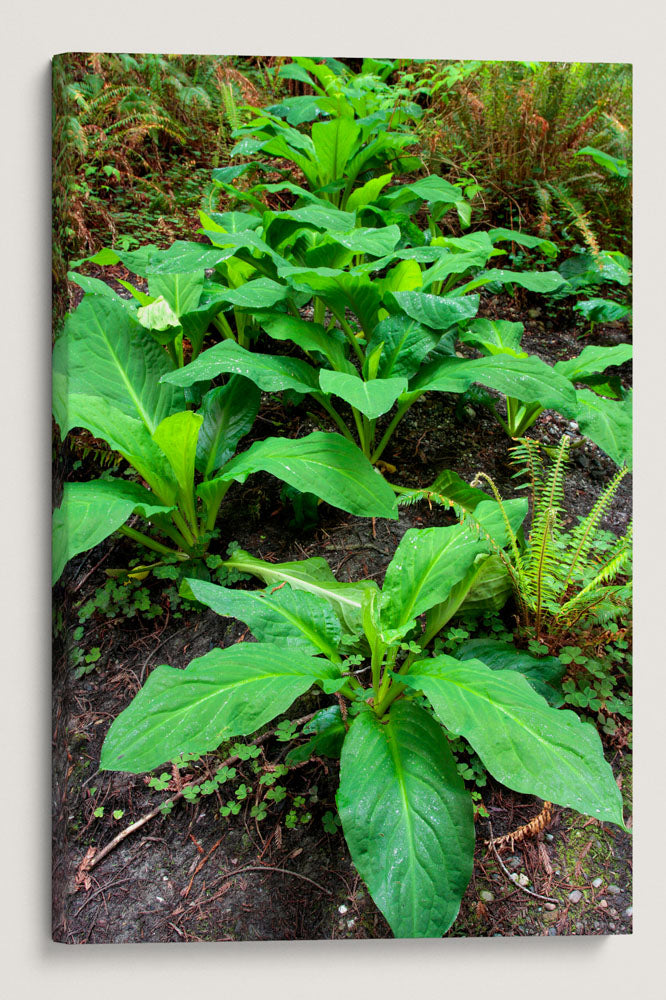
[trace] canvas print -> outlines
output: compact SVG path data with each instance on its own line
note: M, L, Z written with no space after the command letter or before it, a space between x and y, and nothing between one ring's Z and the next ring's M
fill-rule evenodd
M54 427L53 938L68 944L102 943L629 934L632 927L632 561L631 66L620 64L99 53L68 53L53 60L53 407Z

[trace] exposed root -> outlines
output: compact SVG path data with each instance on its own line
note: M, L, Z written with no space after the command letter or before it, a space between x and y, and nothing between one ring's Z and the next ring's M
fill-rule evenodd
M508 845L513 851L515 842L519 842L530 836L534 836L545 829L550 823L552 812L552 802L545 801L541 812L531 820L517 829L498 838L492 838L492 828L491 831L491 838L484 841L485 845L497 848L501 848Z

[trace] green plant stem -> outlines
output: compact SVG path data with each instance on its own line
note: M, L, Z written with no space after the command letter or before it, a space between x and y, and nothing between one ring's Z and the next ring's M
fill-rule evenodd
M172 540L181 549L186 550L190 547L180 532L168 520L168 515L161 515L157 514L148 518L149 522L155 525L159 532Z
M226 339L236 340L235 335L223 313L218 313L214 318L212 322L215 327L222 335Z
M356 426L360 445L363 454L369 457L366 441L362 416L356 408L352 406L352 412Z
M188 559L189 555L168 547L153 539L141 532L126 525L122 525L118 530L123 534L142 545L163 555L174 555L182 561Z
M386 695L391 686L391 680L390 671L394 666L398 651L397 646L393 646L387 650L381 683L378 690L375 701L380 703Z
M171 514L172 519L183 536L188 546L194 547L196 544L196 538L192 533L190 529L182 515L178 510L174 510Z
M365 358L362 350L355 334L353 330L342 313L338 310L331 308L332 313L334 314L354 351L361 365L363 365Z
M375 464L381 456L398 424L415 400L410 400L409 402L399 405L397 411L388 426L378 445L370 457L371 464Z
M333 420L340 431L348 440L355 444L354 438L341 416L338 414L333 405L324 394L317 393L313 393L313 395Z
M389 687L386 693L375 706L375 712L380 717L385 713L395 699L405 690L406 686L395 679Z
M325 311L326 309L324 301L318 297L314 297L313 306L314 306L313 321L320 325L324 325L325 317Z
M509 437L513 437L508 425L499 413L494 403L491 408L493 413L495 417Z
M215 524L221 503L232 484L230 480L220 494L218 499L208 508L205 521L205 529L211 531L214 529Z

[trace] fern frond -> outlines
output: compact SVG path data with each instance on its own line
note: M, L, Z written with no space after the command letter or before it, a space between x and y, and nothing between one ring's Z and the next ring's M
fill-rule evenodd
M563 508L563 486L568 458L569 439L565 434L562 438L551 469L542 487L535 492L532 527L530 532L529 557L527 567L527 575L530 581L531 591L535 606L535 622L537 639L540 634L542 612L545 602L557 601L560 557L555 545L555 538L558 530L559 518Z
M532 499L543 490L544 482L544 474L543 465L540 459L540 444L532 438L521 438L516 445L510 449L511 459L511 464L518 467L518 471L514 475L514 479L526 475L529 479L529 483Z
M591 228L588 221L589 212L585 211L581 203L562 185L549 184L548 188L569 215L575 228L579 231L587 247L595 258L599 258L601 252L598 240Z
M594 542L595 535L599 527L600 523L619 487L622 480L629 470L625 467L619 470L604 490L585 519L575 528L571 535L571 540L565 557L569 562L569 567L563 585L563 592L568 587L578 566L584 563Z

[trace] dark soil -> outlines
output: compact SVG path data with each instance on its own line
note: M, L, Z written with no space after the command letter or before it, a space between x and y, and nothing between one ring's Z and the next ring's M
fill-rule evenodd
M181 668L216 645L226 646L248 638L243 626L207 611L172 614L162 581L146 581L154 601L162 603L162 614L153 619L93 616L86 625L85 645L102 649L96 670L76 680L70 663L71 633L77 623L75 608L105 582L105 568L123 565L135 553L113 538L70 563L56 592L54 609L60 620L54 655L54 846L53 937L64 943L361 938L390 937L390 931L354 870L341 833L326 833L321 816L334 809L338 765L325 757L291 769L285 781L287 796L259 823L249 815L261 787L249 761L234 763L250 790L238 815L223 819L217 811L227 795L202 797L196 805L180 799L169 816L158 814L120 843L89 873L80 872L82 860L178 791L179 781L212 773L231 752L229 745L172 778L167 790L154 791L143 776L97 772L101 745L109 726L160 662ZM484 840L489 836L488 821L479 819L474 873L450 936L631 933L631 838L614 827L556 807L544 829L499 850L506 872ZM401 508L399 521L359 519L321 504L317 528L307 536L288 526L292 513L280 500L281 483L262 473L231 489L217 522L223 529L220 554L233 539L254 555L274 562L323 554L340 580L372 577L380 582L401 535L409 528L448 523L448 511L425 504ZM452 468L469 481L481 469L493 477L503 497L517 495L508 459L510 442L485 409L473 406L456 416L456 398L433 393L403 420L384 458L398 469L393 479L405 485L428 486L442 469ZM589 441L575 450L566 496L569 518L587 512L616 466ZM526 325L525 347L551 362L582 350L572 326L562 329L524 298L514 308ZM540 813L543 803L491 783L481 791L495 838L515 830ZM267 397L253 432L259 439L277 432L294 438L315 429L304 404L291 409ZM625 725L604 746L625 795L625 814L630 816L631 760ZM631 480L626 476L605 526L621 534L631 514ZM534 436L552 443L566 430L576 441L576 430L556 414L545 413L532 429ZM262 771L280 764L291 745L268 735L260 745ZM305 717L331 699L310 693L293 706L289 718ZM288 829L284 817L298 795L311 819ZM629 339L626 327L596 329L594 343L605 337ZM63 450L56 478L69 476L74 454ZM507 871L526 876L531 896L509 878ZM486 298L483 310L492 316L495 302Z

